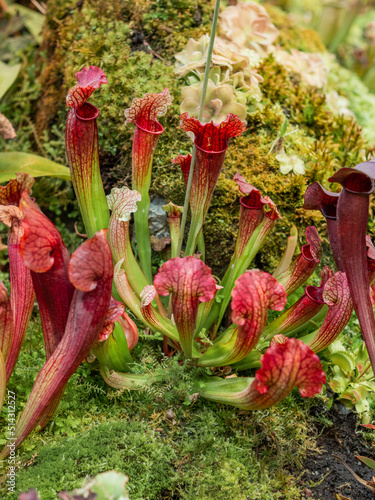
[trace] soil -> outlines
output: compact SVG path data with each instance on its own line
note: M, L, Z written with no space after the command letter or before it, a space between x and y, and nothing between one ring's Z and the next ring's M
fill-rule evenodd
M324 424L318 425L321 434L317 440L319 452L308 456L303 464L304 473L301 477L301 485L306 485L305 498L312 500L375 500L375 494L356 480L339 460L332 456L336 455L341 458L364 480L371 481L375 473L356 458L357 455L365 456L373 458L375 454L375 445L370 441L366 441L360 432L361 427L354 413L350 412L343 407L336 406L324 415L334 424L328 427Z

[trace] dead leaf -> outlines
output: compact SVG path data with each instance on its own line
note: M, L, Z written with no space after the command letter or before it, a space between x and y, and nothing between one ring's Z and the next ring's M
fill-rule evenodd
M280 137L276 142L273 149L273 153L276 155L284 152L284 138L282 137Z
M164 250L165 247L171 244L171 239L172 238L168 237L159 238L151 234L150 239L151 245L153 250L158 252Z
M6 117L4 114L0 113L0 135L6 140L12 139L16 138L16 133L11 123Z
M197 401L199 397L199 393L194 393L190 395L189 394L189 399L191 403L193 403Z
M176 422L175 418L176 416L172 409L168 409L166 413L166 420L172 421L171 422L173 426L174 424L175 426Z

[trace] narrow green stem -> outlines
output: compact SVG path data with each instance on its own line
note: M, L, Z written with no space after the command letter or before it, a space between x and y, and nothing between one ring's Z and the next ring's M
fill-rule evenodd
M201 259L204 263L205 259L205 244L204 240L203 229L202 229L199 234L197 240L197 244L198 250L201 254Z
M197 241L203 225L204 220L204 216L203 212L199 213L192 214L190 227L188 235L188 239L186 245L185 252L185 256L190 256L194 254L197 245Z
M137 241L138 255L142 270L149 284L153 282L151 266L151 251L150 236L148 224L148 216L150 204L150 200L147 187L141 191L142 198L138 205L138 209L134 216L134 224Z
M277 322L278 318L272 322L267 326L263 332L262 337L263 341L270 341L273 337L279 333L281 333L285 336L290 337L295 337L299 333L311 327L319 328L317 323L325 319L328 311L328 305L323 305L322 309L312 318L305 323L295 328L289 330L283 331L278 331L279 324Z
M181 252L184 235L188 209L189 203L190 194L192 185L193 176L195 161L196 149L194 144L192 152L192 156L189 174L188 180L185 197L183 214L182 215L180 231L178 243L177 248L177 256L180 256Z
M207 56L200 104L198 116L198 120L201 121L203 114L205 100L208 82L213 49L218 20L220 5L220 0L215 0L215 5L212 24L210 39ZM181 223L179 239L177 249L177 256L179 256L181 252L185 228L188 209L191 189L192 185L196 153L196 149L194 144L192 152L192 156L188 180Z

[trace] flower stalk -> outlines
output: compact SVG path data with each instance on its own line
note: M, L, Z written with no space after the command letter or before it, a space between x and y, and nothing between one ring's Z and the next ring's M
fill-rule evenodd
M209 43L206 59L202 90L199 109L198 112L198 121L202 120L209 78L213 50L219 15L220 5L220 0L215 0L215 6L214 10ZM181 223L180 232L177 249L177 256L179 257L181 252L189 204L192 185L193 181L196 157L196 148L194 143L189 173L187 182L186 191Z

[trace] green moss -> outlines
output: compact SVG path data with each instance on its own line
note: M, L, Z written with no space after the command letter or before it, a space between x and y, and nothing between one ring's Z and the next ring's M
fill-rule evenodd
M280 30L280 34L277 43L282 47L286 49L294 48L306 52L325 52L326 49L319 36L316 31L307 28L303 28L296 24L295 19L284 11L277 7L265 5L274 25Z
M129 476L129 493L133 500L168 498L192 499L196 498L213 499L226 499L230 494L231 498L246 499L247 494L256 499L272 499L281 498L284 489L290 488L287 498L292 499L297 493L298 489L290 485L291 480L284 472L276 481L269 476L270 468L265 459L259 461L256 453L251 448L259 439L254 440L244 424L240 432L230 432L225 436L220 421L211 411L202 411L193 426L191 421L186 423L186 431L170 429L166 434L151 428L149 422L130 421L126 418L117 422L110 422L94 427L79 437L67 440L58 446L47 446L39 452L36 464L18 474L17 482L19 490L27 489L31 485L35 485L43 500L54 500L59 490L78 486L87 475L92 476L105 470L113 469L123 472ZM228 424L238 421L224 412ZM188 437L187 430L194 431L194 436ZM209 423L217 428L213 433L209 427ZM180 439L185 437L185 442L178 443L177 434ZM278 489L273 494L272 487ZM275 453L269 450L271 457ZM243 450L236 450L241 445Z
M87 475L93 476L103 471L103 465L106 470L114 469L125 472L130 478L129 489L130 495L134 500L148 498L160 498L161 492L173 482L175 474L171 462L176 458L176 454L170 444L161 442L160 435L150 428L146 422L130 421L126 419L116 422L111 422L94 427L84 435L68 440L62 445L55 447L48 447L39 453L37 467L32 467L18 475L17 486L21 491L27 489L30 484L34 484L43 499L55 499L59 491L67 488L78 487Z
M17 494L8 494L4 478L0 480L0 498L16 500L20 491L36 488L42 500L56 500L58 490L71 490L80 485L85 477L113 469L129 475L129 491L131 500L146 499L225 500L229 497L244 500L249 497L255 500L296 500L299 496L299 486L290 471L298 470L307 451L314 449L314 418L309 415L309 407L317 403L303 401L296 390L282 402L266 411L247 412L200 399L192 405L187 397L195 380L196 371L179 365L175 358L163 362L166 378L165 383L153 386L147 391L117 392L107 386L91 365L82 365L71 379L58 410L49 426L41 434L35 433L27 439L17 454ZM16 392L16 410L21 412L36 376L44 361L44 353L39 321L32 320L20 358L9 384L9 389ZM141 371L159 366L160 353L155 342L146 335L137 346L138 367ZM6 427L6 406L0 416L0 426ZM167 410L173 410L175 423L166 417ZM5 443L4 436L0 436L0 445Z

